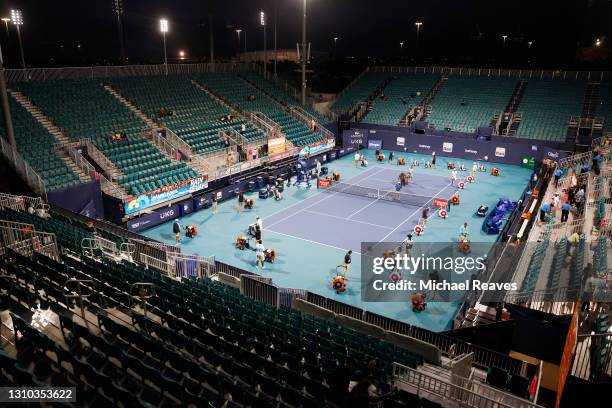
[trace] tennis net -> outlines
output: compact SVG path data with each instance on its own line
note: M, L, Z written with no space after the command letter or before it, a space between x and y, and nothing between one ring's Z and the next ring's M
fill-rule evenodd
M421 207L427 206L435 198L432 196L426 196L411 194L388 190L379 189L367 187L341 182L331 183L330 186L323 187L324 191L347 194L352 195L379 200L394 202L406 205Z

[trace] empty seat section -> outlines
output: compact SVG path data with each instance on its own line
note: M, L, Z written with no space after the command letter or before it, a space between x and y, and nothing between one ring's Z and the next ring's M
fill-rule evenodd
M596 117L602 118L604 122L604 132L612 132L612 82L608 82L606 83L601 83L600 88L600 103L596 112Z
M564 141L566 137L568 124L572 116L580 117L583 103L586 82L573 80L569 81L559 80L529 79L517 111L522 114L522 119L517 131L517 136L532 139L556 141Z
M206 93L194 85L189 77L177 75L169 76L131 77L113 79L110 84L123 95L128 98L149 116L162 123L173 131L191 147L195 152L203 154L215 152L224 148L224 143L218 136L219 130L230 127L240 130L242 124L247 124L242 118L234 118L229 122L222 122L221 118L230 113L228 109ZM248 124L243 135L248 139L256 140L264 138L263 134ZM162 106L168 115L160 118L160 110Z
M384 97L378 97L372 103L372 110L361 120L364 122L385 125L397 125L409 109L417 105L429 91L436 81L439 76L434 74L407 74L395 77L385 88L383 92Z
M495 112L502 112L508 103L517 82L517 78L450 76L433 99L431 105L432 109L426 121L440 129L448 128L452 130L466 132L475 132L479 126L489 126Z
M294 118L288 113L275 101L267 95L247 82L236 74L204 74L197 76L197 79L206 86L210 88L214 93L221 96L231 104L246 112L260 112L266 115L280 126L285 134L287 139L292 142L295 146L302 146L317 142L322 140L321 136L314 133L301 122Z
M340 114L348 111L359 102L366 101L369 97L376 89L390 74L385 73L367 72L340 95L331 108L332 111Z
M61 81L34 81L20 84L19 88L59 126L76 139L88 138L125 174L117 180L131 194L140 194L195 177L197 173L183 163L172 162L144 138L143 133L147 125L105 89L101 82L93 80L63 80ZM119 141L112 141L109 136L118 132L125 132L127 139Z
M58 156L56 140L42 124L35 118L18 102L11 96L9 96L9 104L18 151L43 180L48 191L75 185L81 183L78 177ZM0 134L6 138L4 123L4 115L0 119Z

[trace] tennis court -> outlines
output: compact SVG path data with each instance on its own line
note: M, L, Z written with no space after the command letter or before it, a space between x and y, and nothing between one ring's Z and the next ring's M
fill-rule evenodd
M449 199L456 189L449 184L448 178L438 175L419 173L414 176L413 182L405 186L397 194L394 190L394 185L402 171L384 167L372 167L348 180L333 185L323 193L308 198L270 216L266 217L264 230L303 240L344 250L351 249L358 253L362 242L393 242L402 241L418 223L424 206L431 206L434 198Z
M347 291L338 295L331 287L330 280L348 248L360 253L361 242L401 241L420 219L422 208L417 200L413 205L333 191L323 191L314 187L309 189L293 187L286 188L283 201L257 199L257 192L247 194L255 200L255 210L238 212L235 199L220 202L217 214L213 215L210 210L199 211L182 218L181 224L194 223L200 231L196 239L182 241L181 246L184 252L205 255L214 254L220 261L270 277L278 286L303 289L386 316L436 331L448 329L458 306L457 302L434 302L429 305L427 313L415 314L406 302L364 302L361 297L360 277L361 255L354 256ZM442 219L432 211L425 234L415 239L428 242L447 242L450 246L456 241L460 225L466 221L470 223L471 233L474 242L493 242L497 237L481 231L482 219L473 214L479 205L493 206L501 196L518 199L532 171L517 166L499 165L502 177L494 177L487 173L477 175L477 181L460 191L461 204L453 207L447 219ZM407 172L406 166L375 162L373 151L362 151L371 163L367 168L355 168L351 154L328 164L330 172L340 172L344 183L387 191L394 191L393 185L401 171ZM449 185L449 172L446 167L447 162L456 159L439 157L437 168L415 167L413 183L403 188L402 193L420 196L449 198L455 190ZM274 264L267 264L263 272L255 268L255 254L252 250L240 251L234 245L237 236L244 233L249 224L254 222L257 215L263 218L264 230L262 235L265 246L274 248L279 255ZM146 230L145 235L169 243L175 242L171 222ZM413 154L403 154L410 163L413 159L426 160L428 156Z

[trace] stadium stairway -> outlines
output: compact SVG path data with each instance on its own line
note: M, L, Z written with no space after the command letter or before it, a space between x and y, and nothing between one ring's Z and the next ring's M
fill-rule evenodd
M146 123L149 127L153 128L157 126L157 124L141 111L137 106L122 95L119 91L115 89L109 84L105 84L104 89L116 98L120 102L124 105L137 116Z
M581 118L585 118L592 119L594 118L601 100L600 93L600 82L589 82L586 87L585 91L583 104L581 114Z
M9 90L9 94L35 119L55 138L60 146L56 151L59 158L67 165L70 170L77 175L82 182L86 182L90 180L88 176L82 171L67 153L64 147L60 147L74 141L66 134L50 119L45 115L43 111L32 103L24 94L19 91L13 90Z
M441 76L432 87L429 92L425 95L423 99L418 106L424 107L420 118L417 117L417 120L425 120L431 112L431 103L437 93L441 90L444 85L448 80L448 76ZM409 113L407 111L406 115Z

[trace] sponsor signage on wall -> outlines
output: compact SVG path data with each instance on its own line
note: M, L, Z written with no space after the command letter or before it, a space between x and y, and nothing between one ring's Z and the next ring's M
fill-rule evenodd
M128 197L124 201L124 214L129 215L148 208L192 194L207 188L208 186L207 176L198 176L198 177L163 187L141 195Z
M405 146L405 138L403 137L397 137L396 142L397 146Z
M334 148L335 146L335 139L331 139L312 145L308 145L301 149L299 153L299 157L301 158L308 155L311 156L321 153Z
M452 153L453 149L453 143L448 142L444 142L442 148L443 152L450 153Z
M158 210L153 213L144 215L127 223L128 230L134 232L138 232L172 220L180 216L180 208L178 204Z
M495 152L495 156L498 157L505 157L506 153L506 148L502 147L496 147Z
M286 141L285 136L281 136L273 139L269 139L268 142L268 153L270 154L283 153L286 151Z
M374 150L378 149L378 150L382 149L382 140L368 140L368 149Z

